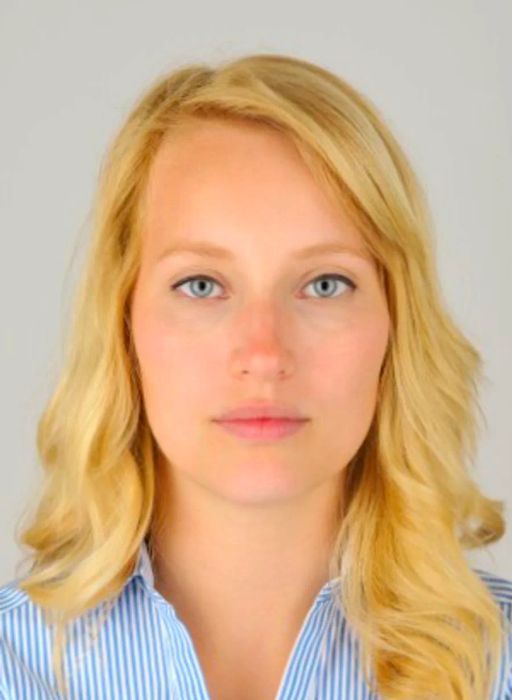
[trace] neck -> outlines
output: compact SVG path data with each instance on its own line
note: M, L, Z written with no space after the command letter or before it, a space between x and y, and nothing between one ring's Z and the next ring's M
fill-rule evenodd
M335 536L340 520L340 475L293 500L253 505L235 503L220 498L190 480L173 478L168 466L160 470L151 542L156 589L171 602L180 617L203 634L215 634L232 620L235 626L242 619L247 627L247 639L258 636L258 630L265 628L268 637L268 617L260 611L276 611L272 617L283 630L296 630L320 589L329 579L329 561Z

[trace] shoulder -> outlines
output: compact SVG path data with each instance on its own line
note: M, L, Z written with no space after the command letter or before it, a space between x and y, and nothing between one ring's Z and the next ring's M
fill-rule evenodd
M39 617L33 603L28 595L18 587L18 579L0 585L0 699L12 697L7 691L5 683L8 674L13 672L21 676L25 673L24 666L26 659L18 658L19 651L22 647L20 639L24 646L28 641L38 637L38 621Z
M473 571L477 574L486 585L501 611L505 630L506 639L503 659L499 674L497 696L495 697L512 700L512 580L502 577L483 569L472 567Z
M0 586L0 698L40 698L44 689L52 687L55 681L52 667L53 637L42 607L20 588L21 578L4 584ZM71 646L65 650L71 654L66 663L76 664L78 683L84 683L76 697L93 697L91 685L97 682L94 671L89 675L81 675L84 669L81 665L82 655L88 648L88 636L94 629L87 624L93 620L88 618L78 620L71 634ZM124 629L135 628L135 621L116 616L116 623L109 639L121 638ZM56 697L49 689L44 697ZM103 663L103 656L100 655L98 663ZM93 665L99 674L102 669ZM96 664L96 655L90 662ZM101 613L101 606L96 610Z
M494 598L509 620L512 624L512 580L501 577L495 574L479 568L472 567L473 571L477 574L486 585L490 591Z
M4 627L3 621L11 615L22 606L28 607L33 604L28 595L18 585L18 579L16 579L0 585L0 628Z
M481 568L472 567L473 570L485 584L502 612L503 620L508 636L508 642L510 658L512 664L512 580L497 575Z

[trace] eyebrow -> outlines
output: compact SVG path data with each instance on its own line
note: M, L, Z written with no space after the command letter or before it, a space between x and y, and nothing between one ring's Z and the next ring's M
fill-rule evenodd
M232 260L235 256L231 250L203 241L188 241L181 243L175 243L167 247L158 258L158 262L165 258L176 255L190 253L221 259L225 259ZM293 257L300 260L324 253L334 252L348 254L366 260L370 260L370 255L366 252L334 241L332 242L315 244L294 252Z

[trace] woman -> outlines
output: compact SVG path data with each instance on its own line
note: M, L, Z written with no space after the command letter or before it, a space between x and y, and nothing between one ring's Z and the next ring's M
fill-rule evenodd
M138 103L111 146L98 189L91 252L79 289L65 370L38 428L38 449L47 474L37 509L19 540L32 550L30 572L0 589L2 691L5 698L163 698L243 700L322 698L433 698L474 700L512 698L512 583L469 566L463 550L498 540L504 533L503 503L483 496L468 471L476 443L476 386L483 361L444 308L435 269L428 206L407 159L372 103L339 77L306 61L281 55L252 55L215 67L187 65L156 81Z

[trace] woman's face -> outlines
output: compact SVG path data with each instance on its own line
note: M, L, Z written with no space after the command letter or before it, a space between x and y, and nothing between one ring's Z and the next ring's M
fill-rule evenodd
M265 126L212 121L192 126L164 142L153 162L147 190L147 216L143 233L141 264L131 307L134 344L140 366L143 396L148 419L158 446L175 479L185 479L223 499L246 504L292 499L339 477L366 437L375 408L379 375L388 340L389 320L385 295L379 283L376 265L365 249L361 235L345 214L334 208L285 137ZM233 435L213 420L228 410L256 401L283 402L309 419L298 432L280 439L255 442ZM305 253L305 249L326 244L345 246L348 251ZM208 254L206 246L221 247L223 254ZM191 275L200 278L172 288ZM202 254L190 250L200 244L206 247Z

